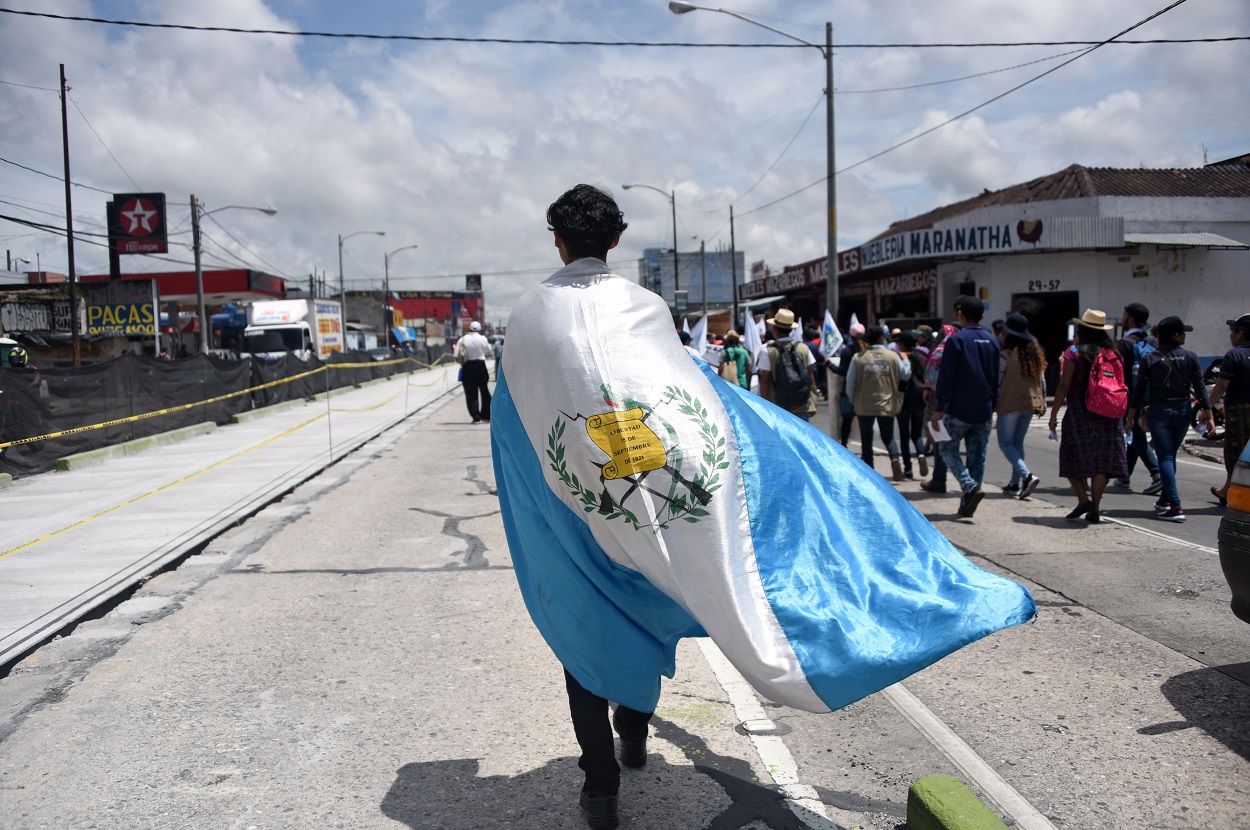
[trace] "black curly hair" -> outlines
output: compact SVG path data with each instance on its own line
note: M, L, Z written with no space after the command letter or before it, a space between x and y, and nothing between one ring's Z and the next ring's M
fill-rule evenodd
M606 192L588 184L578 184L559 197L548 209L546 216L549 230L559 234L569 255L574 258L593 257L605 260L614 242L628 226L615 200Z

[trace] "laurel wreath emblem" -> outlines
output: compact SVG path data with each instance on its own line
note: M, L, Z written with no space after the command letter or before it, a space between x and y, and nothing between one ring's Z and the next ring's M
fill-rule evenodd
M666 529L676 520L696 523L710 514L706 508L715 492L721 488L721 471L727 469L725 438L710 419L707 408L686 390L671 385L666 387L664 399L655 408L631 399L623 400L627 407L641 408L661 425L671 444L667 447L668 463L664 468L671 476L665 490L646 488L660 499L661 508L656 512L654 520L644 523L623 502L636 493L645 474L627 480L632 484L624 496L615 497L608 491L606 481L600 478L602 488L598 491L586 486L568 466L564 441L567 424L566 418L557 417L547 437L548 446L546 452L550 468L566 486L586 513L598 512L605 521L621 520L635 530L650 529L656 532ZM678 444L676 430L655 410L669 406L698 426L702 442L697 472L690 478L685 478L683 468L689 460ZM605 386L605 399L612 400L611 391Z

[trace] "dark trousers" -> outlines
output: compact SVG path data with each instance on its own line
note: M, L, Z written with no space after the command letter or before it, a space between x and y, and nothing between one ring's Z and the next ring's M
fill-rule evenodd
M861 457L869 466L873 466L873 429L874 421L881 434L881 439L890 458L895 460L899 455L899 448L895 439L894 430L895 418L891 416L868 416L858 415L861 445Z
M619 788L620 768L616 760L612 727L608 715L608 701L586 690L565 670L565 677L571 717L575 734L581 753L578 764L587 777L582 789L593 797L617 794ZM652 713L640 712L618 704L615 721L623 740L641 741L646 739Z
M849 406L841 406L841 422L840 442L843 446L847 445L852 428L856 420L856 415ZM848 400L844 392L838 404L840 407L843 401Z
M900 442L904 468L905 472L913 472L912 459L913 451L919 456L923 456L924 436L923 432L924 416L924 407L914 407L910 409L905 407L897 417Z
M1141 460L1153 479L1160 477L1160 471L1158 462L1139 417L1134 421L1132 433L1133 437L1132 443L1126 448L1128 478L1131 476L1138 460Z
M488 388L489 375L485 360L466 361L463 367L463 386L468 412L474 422L481 420L490 421L490 411L491 395Z

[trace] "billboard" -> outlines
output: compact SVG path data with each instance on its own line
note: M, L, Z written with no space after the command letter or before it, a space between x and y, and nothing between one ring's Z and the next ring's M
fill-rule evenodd
M110 244L114 251L119 254L168 253L165 193L132 193L128 194L114 194L113 200L106 205Z

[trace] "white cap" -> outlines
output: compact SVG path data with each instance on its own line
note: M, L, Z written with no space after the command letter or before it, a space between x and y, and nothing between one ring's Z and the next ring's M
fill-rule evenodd
M470 328L471 331L480 331L481 327L480 323L476 321L471 323Z

